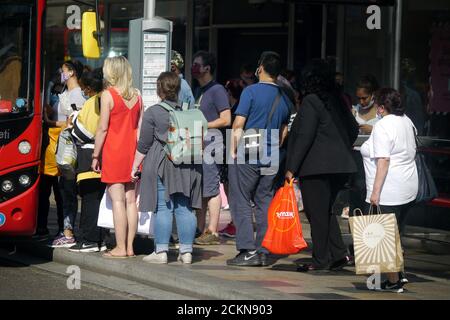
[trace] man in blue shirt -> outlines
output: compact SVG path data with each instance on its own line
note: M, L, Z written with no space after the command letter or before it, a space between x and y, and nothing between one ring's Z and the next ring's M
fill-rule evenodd
M268 225L267 212L274 193L273 187L278 167L278 148L283 142L287 135L287 126L290 115L290 101L275 82L281 71L281 58L276 52L264 52L259 61L256 75L259 79L259 83L246 87L242 93L240 101L235 113L236 117L233 123L233 129L231 145L231 156L235 163L229 165L229 195L231 214L237 230L236 237L236 247L240 253L234 258L227 261L227 265L250 266L264 266L268 265L267 257L268 251L261 246ZM269 169L260 161L241 164L242 154L238 154L243 148L237 146L242 136L242 131L249 129L267 129L267 139L263 139L266 149L273 152L266 152L271 161ZM254 236L251 201L256 205L255 215L256 223L256 240Z
M220 239L218 233L218 226L220 215L221 204L220 187L220 174L222 170L224 145L222 130L230 126L231 122L231 116L230 105L226 89L215 81L213 76L217 65L215 56L211 53L203 51L199 51L194 56L191 71L193 78L197 80L200 86L195 92L196 105L202 112L208 122L208 132L204 139L205 145L202 168L203 170L203 180L202 195L204 200L203 207L197 214L197 225L202 234L194 240L197 245L215 245L220 244ZM206 228L206 215L208 209L210 220Z
M193 108L195 102L193 94L191 88L187 82L184 78L181 71L184 66L184 62L183 58L179 52L172 50L171 53L171 71L175 73L180 77L181 83L181 88L179 93L179 97L178 101L179 105L183 107L183 109ZM183 106L183 104L187 104L187 107Z

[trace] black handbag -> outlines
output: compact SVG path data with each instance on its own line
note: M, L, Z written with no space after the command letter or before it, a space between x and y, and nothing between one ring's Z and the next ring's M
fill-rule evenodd
M436 185L429 169L427 165L425 160L425 156L418 151L419 144L419 140L418 140L416 131L415 130L416 150L416 155L415 160L417 168L418 176L418 193L416 199L416 203L425 202L431 201L438 196L438 193Z

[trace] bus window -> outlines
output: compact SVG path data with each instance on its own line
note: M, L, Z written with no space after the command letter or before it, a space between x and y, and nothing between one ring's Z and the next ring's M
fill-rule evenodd
M30 6L22 5L0 4L0 117L3 118L14 114L18 114L30 111L30 106L27 102L29 98L28 95L29 52L31 8Z

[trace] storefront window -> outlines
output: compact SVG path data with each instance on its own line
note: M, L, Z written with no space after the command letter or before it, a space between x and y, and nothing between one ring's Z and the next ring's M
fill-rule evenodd
M392 7L381 7L381 29L368 30L367 25L367 20L368 16L366 12L367 6L357 6L349 5L345 7L345 31L344 54L344 64L345 90L354 96L356 85L360 78L368 74L375 76L381 86L393 87L393 70L394 52L393 48L394 38L394 11Z
M91 8L72 1L47 0L46 27L44 43L46 70L47 80L54 75L56 71L66 59L75 59L93 68L102 66L104 59L108 57L121 55L128 56L129 21L144 17L144 1L100 1L99 14L101 19L103 37L102 42L102 57L98 59L85 59L82 54L81 31L81 18L83 13ZM186 0L156 0L155 15L171 20L173 24L172 47L184 55L185 51L186 23Z
M217 0L212 3L213 9L213 24L231 24L254 23L267 23L286 22L288 19L288 7L283 2L259 1L225 0Z
M448 1L431 0L427 1L412 0L404 2L403 15L401 71L401 86L405 97L407 113L418 129L420 134L441 139L450 139L450 5Z

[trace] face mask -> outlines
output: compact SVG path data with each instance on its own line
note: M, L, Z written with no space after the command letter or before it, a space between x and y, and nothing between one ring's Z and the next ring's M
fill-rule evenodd
M68 73L62 72L61 75L61 83L65 83L66 82L70 79L70 75Z
M255 72L255 76L258 80L259 78L260 68L258 67Z
M372 96L370 103L366 106L362 106L364 105L359 104L359 108L363 110L365 110L370 109L374 104L374 100Z
M84 91L82 91L82 95L85 100L87 100L91 97L88 95L86 95Z

